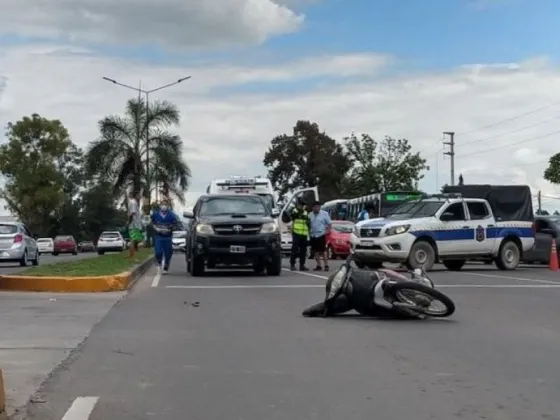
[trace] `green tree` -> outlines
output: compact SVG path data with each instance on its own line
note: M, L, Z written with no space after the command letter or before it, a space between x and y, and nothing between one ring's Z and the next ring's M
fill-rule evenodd
M106 180L98 179L89 180L86 187L80 198L80 209L81 231L84 239L92 240L96 241L103 230L115 230L127 225L127 214L126 210L118 208L117 201L112 192L112 184Z
M269 147L264 156L263 162L268 171L268 175L281 200L287 192L295 189L314 186L318 186L322 200L326 201L340 197L346 175L351 166L350 162L342 146L333 139L319 129L318 124L307 121L298 121L294 127L292 135L282 134L273 138Z
M1 197L6 201L8 210L21 220L28 224L29 228L36 233L46 234L51 232L51 222L59 215L61 204L65 199L65 175L60 166L60 162L68 160L74 146L67 130L59 120L51 120L41 117L37 113L13 123L8 123L6 135L9 141L0 147L0 169L5 179L5 185L0 192Z
M419 182L424 176L422 172L430 168L426 165L426 160L421 157L419 153L413 153L407 139L396 139L386 136L383 141L378 142L368 135L363 133L360 138L353 134L343 140L353 165L347 181L352 194L359 196L368 194L372 192L391 191L404 191L417 190Z
M182 157L183 142L179 136L168 131L170 126L179 124L180 116L178 108L170 102L164 101L151 102L148 111L144 102L138 99L131 99L127 103L124 117L114 115L108 116L99 121L100 138L90 144L86 157L86 166L90 174L101 176L112 181L112 191L118 195L123 195L125 190L130 187L136 192L143 190L148 201L150 195L146 187L148 183L152 189L156 179L165 185L168 192L184 204L184 192L188 187L191 175L189 167ZM147 157L148 153L150 168L150 183L147 179ZM148 141L145 141L148 130Z
M560 184L560 152L550 157L548 166L544 172L544 179L545 179L554 184Z

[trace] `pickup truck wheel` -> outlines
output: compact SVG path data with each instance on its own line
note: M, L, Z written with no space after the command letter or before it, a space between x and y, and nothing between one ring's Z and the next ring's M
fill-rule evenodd
M453 271L458 271L462 269L466 262L465 260L444 260L442 263L448 270Z
M205 273L205 262L203 258L199 257L191 256L191 276L196 277L200 277L204 275Z
M269 276L278 276L281 274L282 268L282 257L281 255L277 255L273 257L271 261L266 264L266 271Z
M501 270L513 270L517 268L519 264L520 260L521 252L517 244L510 240L508 240L502 243L498 256L496 259L496 266Z
M426 271L430 271L433 267L436 257L436 253L433 247L430 243L423 240L421 240L413 244L411 248L407 262L407 264L411 269L422 268Z

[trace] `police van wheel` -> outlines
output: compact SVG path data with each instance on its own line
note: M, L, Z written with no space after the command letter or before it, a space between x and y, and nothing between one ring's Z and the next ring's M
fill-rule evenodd
M453 271L458 271L462 269L466 262L465 260L444 260L442 263L448 270Z
M435 249L433 247L430 243L422 240L420 240L414 244L411 248L407 262L407 266L412 269L422 268L426 271L430 271L435 263L436 255Z
M502 243L498 256L496 259L496 266L501 270L513 270L517 268L519 264L520 260L521 253L519 248L517 244L511 240L507 240Z

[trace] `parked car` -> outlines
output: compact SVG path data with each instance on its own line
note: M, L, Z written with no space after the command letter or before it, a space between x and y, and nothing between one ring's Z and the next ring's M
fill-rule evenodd
M101 233L97 243L97 251L99 255L103 255L106 252L120 252L124 251L126 247L126 243L123 237L120 232L116 231L106 231Z
M560 245L559 241L560 237L560 216L535 216L535 244L531 249L523 253L522 261L529 264L538 263L549 264L550 253L553 237L556 242L557 253Z
M350 221L338 220L333 220L331 224L331 228L327 231L326 236L327 254L329 259L335 259L338 257L346 257L350 252L350 236L354 227L354 223Z
M37 243L33 236L24 224L20 222L10 222L0 222L0 262L19 262L21 266L27 266L30 261L34 265L39 265L39 251Z
M93 241L83 241L78 244L78 250L81 252L94 252L97 250Z
M176 251L184 252L186 247L186 244L187 232L183 230L179 231L174 231L172 235L173 235L172 239L173 249Z
M59 235L54 238L54 244L53 255L56 256L63 253L70 253L74 255L78 255L78 250L77 243L73 236L69 235Z
M39 238L36 240L38 247L38 249L40 254L45 253L53 253L54 251L54 242L52 238Z

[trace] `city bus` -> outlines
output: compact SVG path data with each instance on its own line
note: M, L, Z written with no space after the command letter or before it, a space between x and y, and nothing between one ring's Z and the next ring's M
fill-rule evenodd
M332 220L347 220L348 199L336 199L327 202L322 205L321 209L327 212Z
M392 192L376 193L352 199L348 201L347 220L356 220L360 211L366 207L371 206L374 208L374 213L373 217L385 217L391 213L396 208L407 201L419 199L423 196L422 192L405 191L407 192L398 191L400 192Z

